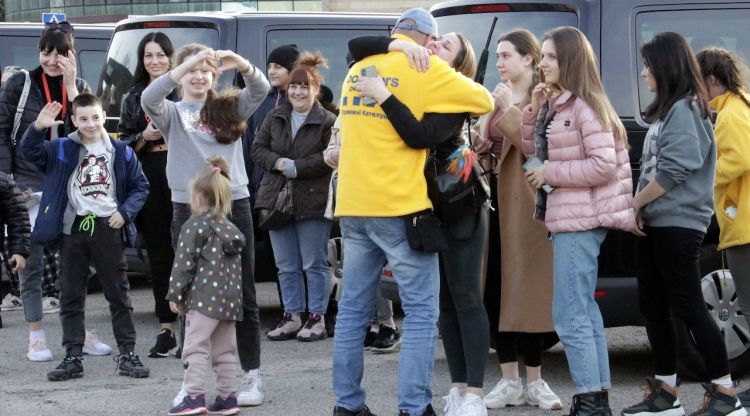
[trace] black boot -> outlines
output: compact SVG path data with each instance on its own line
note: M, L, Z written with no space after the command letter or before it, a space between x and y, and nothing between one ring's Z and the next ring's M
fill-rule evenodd
M574 395L571 406L569 416L613 416L609 404L607 391L600 391L598 392L591 392Z

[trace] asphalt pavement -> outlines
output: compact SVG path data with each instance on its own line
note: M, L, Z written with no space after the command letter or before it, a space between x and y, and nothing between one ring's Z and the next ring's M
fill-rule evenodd
M133 379L117 375L112 356L86 357L83 362L85 373L83 378L60 382L47 382L46 373L58 365L63 356L59 318L55 315L45 315L44 322L48 343L54 354L54 361L46 363L29 362L26 357L28 338L22 311L2 312L4 328L0 329L0 416L19 415L166 415L172 399L181 386L182 366L176 358L147 359L147 351L153 344L159 325L153 313L152 291L141 283L132 293L138 342L136 352L151 371L151 378ZM294 341L274 342L263 339L262 346L261 371L265 387L265 402L261 406L243 409L242 414L247 416L314 415L330 415L335 400L331 384L332 338L311 344ZM623 408L642 399L643 378L650 373L651 358L644 329L628 327L607 330L614 387L610 397L613 413L617 414ZM367 352L366 356L366 372L363 382L368 394L367 404L377 416L397 415L396 396L398 354L378 355ZM574 391L562 348L559 344L545 353L543 360L543 377L563 400L565 410L545 412L532 407L524 406L490 411L490 415L558 415L566 413ZM90 293L87 302L87 329L95 329L103 341L115 347L108 309L102 293ZM260 283L258 293L263 325L267 330L281 314L275 283ZM443 403L440 398L450 388L447 363L439 339L432 385L434 396L433 405L440 415ZM688 414L694 412L703 402L703 390L697 382L685 382L680 388L680 398ZM501 376L495 354L490 351L485 379L487 392L494 387ZM210 393L213 381L207 383Z

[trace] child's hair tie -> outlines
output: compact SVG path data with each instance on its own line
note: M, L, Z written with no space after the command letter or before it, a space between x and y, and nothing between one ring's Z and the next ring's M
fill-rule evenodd
M213 173L214 172L220 173L221 171L221 169L217 166L213 166L212 169Z

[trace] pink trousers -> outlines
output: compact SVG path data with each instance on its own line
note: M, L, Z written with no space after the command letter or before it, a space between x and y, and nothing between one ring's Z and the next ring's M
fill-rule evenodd
M206 393L204 385L209 362L209 357L217 376L216 387L217 391L223 398L236 392L235 376L236 372L237 350L235 328L235 321L217 320L206 316L195 310L189 310L186 316L185 337L182 354L182 361L185 366L184 381L187 393L193 396Z

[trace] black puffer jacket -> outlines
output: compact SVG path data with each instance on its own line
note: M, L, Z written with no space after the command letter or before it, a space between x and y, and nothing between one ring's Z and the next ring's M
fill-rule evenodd
M273 169L277 160L282 157L293 160L298 176L291 180L294 215L298 218L311 217L323 217L328 197L328 190L332 169L324 162L322 152L327 147L331 134L331 128L335 120L335 115L326 110L316 101L293 141L291 135L291 116L292 106L288 102L268 114L260 130L255 137L251 147L251 153L254 163L265 171L255 200L255 208L272 208L285 181L282 173Z
M43 174L37 170L35 166L26 160L21 153L19 143L29 124L33 123L46 103L43 91L41 77L44 70L39 67L29 72L31 84L27 100L18 131L15 150L13 149L11 137L17 105L22 94L25 78L23 73L14 74L3 87L0 93L0 171L12 174L19 188L25 190L29 188L38 192L42 188ZM67 102L67 116L64 124L58 130L58 137L66 136L76 129L71 120L72 108L72 102ZM79 78L75 81L79 92L91 92L85 80Z
M26 258L29 256L30 248L30 234L31 230L28 212L25 200L12 178L7 174L0 172L0 226L7 225L7 238L0 233L0 247L3 247L8 254L19 254Z
M127 93L123 99L118 127L118 139L127 143L132 144L139 134L143 132L147 125L145 115L141 105L141 96L146 85L134 85ZM169 101L179 101L179 94L176 89L166 97ZM159 140L158 143L149 142L153 144L161 144L165 142Z

